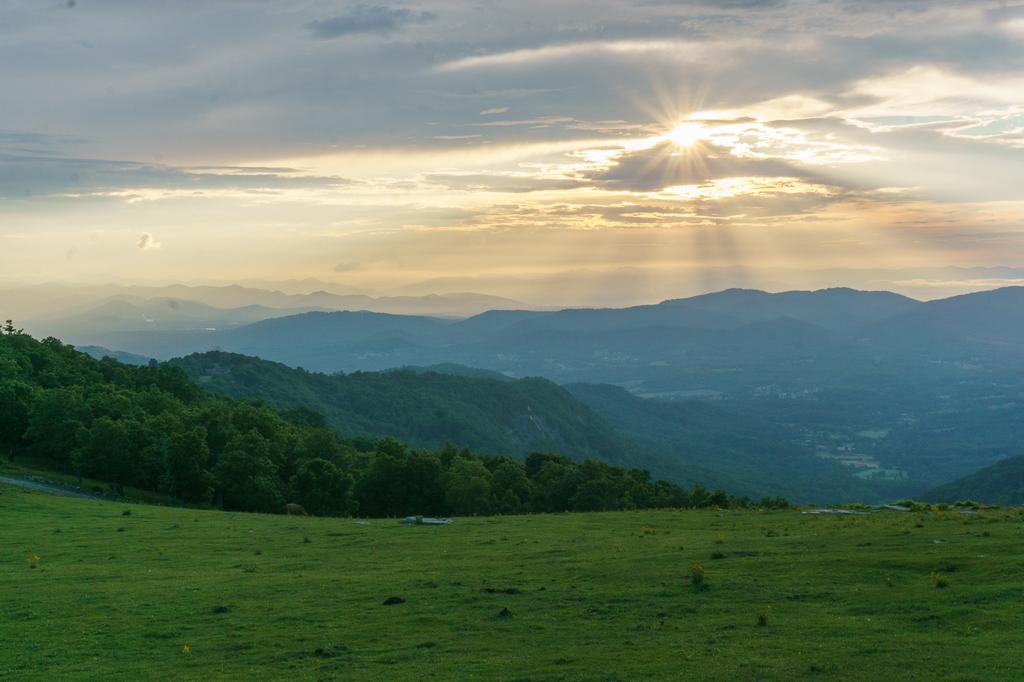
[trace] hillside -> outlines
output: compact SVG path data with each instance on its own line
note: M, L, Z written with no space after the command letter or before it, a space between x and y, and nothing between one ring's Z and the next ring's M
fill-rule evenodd
M110 358L95 359L53 339L38 341L7 324L0 331L0 453L12 463L27 457L51 470L104 481L116 491L123 486L158 492L173 502L235 510L283 513L286 502L297 502L316 514L385 516L504 513L742 504L721 491L712 494L697 485L690 493L673 483L653 479L648 471L627 469L594 459L575 461L555 453L533 453L521 462L506 456L484 456L448 445L434 450L414 450L393 438L368 439L333 433L322 425L322 416L308 410L277 411L268 406L215 396L198 387L181 369L167 364L125 365Z
M0 572L5 576L0 623L0 678L15 680L345 679L350 680L640 680L645 679L756 680L1012 680L1019 668L1021 574L1017 515L989 510L976 515L879 513L854 517L804 516L795 511L669 511L456 518L448 527L406 526L390 519L363 521L228 513L79 500L26 492L0 484ZM689 568L698 563L705 569L701 589L692 587Z
M1024 367L1024 287L1015 286L951 297L921 304L905 314L877 323L868 329L868 334L879 343L884 343L898 349L914 349L932 357L982 359L988 362L1008 362L1017 368Z
M96 359L111 358L121 363L131 365L147 365L151 360L151 358L123 352L111 350L103 347L95 346L78 346L76 349Z
M237 399L262 400L281 409L308 408L326 416L328 425L340 433L371 437L389 433L418 447L436 448L447 442L485 452L499 452L523 456L532 451L559 451L577 459L594 457L625 466L641 466L662 477L688 484L698 482L758 498L766 495L798 500L877 500L898 498L908 491L903 487L865 481L835 462L818 457L795 433L764 418L699 401L663 401L638 398L620 387L579 383L562 388L544 379L513 380L456 366L331 375L313 373L250 357L212 351L171 361L208 390Z
M1024 455L1008 458L974 473L952 482L935 488L921 495L921 499L932 502L944 502L951 503L963 500L971 500L987 504L1014 505L1024 504Z
M482 452L524 456L533 451L561 452L579 461L590 457L625 466L648 468L653 474L690 484L696 482L721 488L730 478L714 473L713 462L707 467L695 466L685 455L671 458L639 446L615 432L604 419L553 382L538 378L513 380L413 369L328 375L303 371L253 357L220 352L208 352L170 361L207 390L236 399L261 400L281 409L307 408L323 415L329 426L339 433L373 438L388 435L422 448L438 448L448 442ZM754 494L763 488L750 484L741 492Z

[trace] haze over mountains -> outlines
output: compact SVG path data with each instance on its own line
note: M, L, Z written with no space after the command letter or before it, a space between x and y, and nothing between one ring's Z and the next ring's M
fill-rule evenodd
M373 297L365 294L341 293L320 289L298 293L233 285L223 286L87 286L39 285L0 291L6 315L20 320L33 333L75 338L115 331L156 331L222 329L270 318L314 311L363 310L400 314L423 314L447 317L464 317L498 307L530 307L521 302L495 296L460 292L438 295ZM308 282L305 288L322 283Z
M437 366L438 371L463 375L482 370L508 377L540 376L569 388L558 400L573 399L602 422L587 422L604 440L608 460L639 458L650 468L703 467L741 491L785 492L798 499L809 499L779 485L788 480L843 499L871 499L929 489L1021 452L1024 427L1024 287L1007 288L924 302L889 292L836 289L774 293L738 289L626 308L545 310L495 309L463 318L251 305L222 309L177 299L111 300L99 310L51 321L64 340L140 356L168 359L217 349L326 373ZM564 445L574 441L563 423L552 440L524 440L511 424L445 411L458 401L473 402L466 383L449 385L449 395L462 394L434 417L458 426L450 439L479 448L507 449L519 455L530 448L560 448L585 457L599 450ZM288 390L249 381L245 392L216 376L210 386L234 396L263 399L285 407L305 404L333 416L327 406L344 398L358 385L383 379L310 379L320 396L312 403L287 379ZM383 435L390 427L414 443L418 435L368 410L360 427L354 412L333 414L339 428ZM407 373L384 382L414 396L415 375ZM284 294L284 301L312 303L317 299ZM545 395L557 387L534 383L531 389ZM466 425L485 423L486 439ZM266 371L264 379L282 378L281 370ZM389 393L381 401L404 401Z

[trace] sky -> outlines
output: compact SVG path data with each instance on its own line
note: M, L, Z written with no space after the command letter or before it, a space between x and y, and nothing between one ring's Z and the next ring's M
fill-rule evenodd
M316 280L370 293L481 291L551 303L628 302L733 286L781 289L832 284L901 290L924 298L1024 281L1024 2L901 0L567 0L378 2L221 0L141 3L124 0L0 0L0 282L202 282Z

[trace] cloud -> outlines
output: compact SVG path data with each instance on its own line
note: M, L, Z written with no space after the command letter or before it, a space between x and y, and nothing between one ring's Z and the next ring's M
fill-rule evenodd
M479 127L516 127L520 126L537 127L543 127L573 122L574 118L566 116L540 116L535 118L516 120L497 120L480 123L474 123L473 125Z
M395 31L408 24L421 24L436 20L436 14L429 12L418 12L403 8L393 9L386 6L361 4L353 7L345 13L326 19L311 21L305 25L318 39L331 39L349 35L366 34L385 34Z
M623 40L619 41L600 41L549 45L536 48L526 48L457 59L440 64L435 70L442 73L475 69L504 68L536 65L556 61L602 56L620 57L653 55L680 61L703 61L719 50L709 43L655 40Z
M779 7L787 3L787 0L645 0L640 4L654 6L688 6L709 7L715 9L737 9L741 10L756 9L767 9Z
M1024 79L1017 75L976 76L933 65L916 65L911 68L863 79L855 83L847 96L864 98L869 102L844 112L853 117L890 117L971 115L988 108L1019 104L1024 86Z
M650 148L623 154L611 166L588 175L591 181L605 189L644 192L658 191L667 187L699 185L721 179L745 177L817 180L814 173L782 159L746 158L733 155L728 149L705 142L695 144L691 149L681 150L669 141Z
M342 273L352 272L360 269L361 265L358 261L348 261L336 264L333 268L333 272Z
M6 92L0 144L0 248L18 277L69 265L54 262L76 238L82 250L66 270L121 276L205 277L233 266L251 277L290 270L331 275L334 265L365 264L351 279L370 280L374 258L353 247L389 249L416 268L456 271L485 267L459 250L419 250L445 231L477 227L483 247L500 254L519 232L667 227L684 241L694 226L727 221L773 228L792 215L794 226L815 211L828 230L861 218L867 239L884 240L893 260L933 259L918 237L906 238L910 204L928 203L934 215L961 216L962 232L1001 232L1019 203L974 221L969 203L1024 201L1023 17L1021 0L904 0L526 0L510 3L409 0L341 0L295 3L284 10L270 2L166 3L146 11L137 3L81 2L74 12L41 11L29 0L17 0L0 27L0 77ZM173 237L172 249L118 262L116 255L140 229ZM707 139L690 148L632 144L661 136L682 121L708 128ZM525 245L502 266L531 268L551 254ZM616 236L594 234L558 251L574 255L588 243L608 245ZM1021 260L1021 240L993 258ZM905 190L862 201L863 194L882 186ZM452 259L437 267L426 255L439 251ZM112 81L110 63L132 64ZM609 258L624 258L622 249L606 248ZM94 232L104 246L84 242Z
M441 186L450 190L460 191L508 193L527 193L531 192L574 189L584 185L580 181L569 178L542 178L521 173L511 174L487 174L483 173L449 174L438 173L426 175L424 179L428 183Z
M145 232L139 237L136 243L137 248L143 251L156 250L160 249L162 245L151 233Z
M43 147L28 147L38 141L30 134L0 133L0 199L18 199L52 196L69 197L100 196L143 197L143 190L160 199L154 192L165 191L166 195L215 196L219 194L261 196L292 191L331 191L351 184L351 180L339 177L310 175L293 168L264 166L174 166L131 161L69 157ZM5 147L5 139L12 144Z

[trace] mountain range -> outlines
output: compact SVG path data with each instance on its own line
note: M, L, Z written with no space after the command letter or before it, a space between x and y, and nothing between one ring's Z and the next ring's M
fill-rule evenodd
M312 310L355 311L363 310L396 314L420 314L459 318L496 308L533 306L511 299L483 294L462 292L416 295L376 296L339 290L315 289L291 291L234 285L171 285L165 286L71 285L49 284L0 289L1 314L19 321L28 328L47 327L70 333L111 331L100 323L88 324L90 317L105 317L113 314L124 321L123 329L140 330L213 327L221 328L281 315L296 314ZM329 286L318 282L308 282L306 289L315 285Z
M774 293L738 289L630 308L538 310L495 309L462 319L355 311L311 311L245 323L217 329L117 330L63 338L159 359L212 350L230 351L324 373L367 371L451 363L514 377L539 376L561 385L608 384L624 389L616 400L593 400L629 414L633 397L676 403L699 401L730 416L721 428L751 424L766 442L782 442L811 453L813 460L841 466L853 485L865 481L883 491L895 486L920 491L939 485L1021 452L1024 430L1024 287L1011 287L922 303L897 294L846 289ZM655 450L696 436L673 429L673 416L631 421L610 408L603 416L636 445Z

